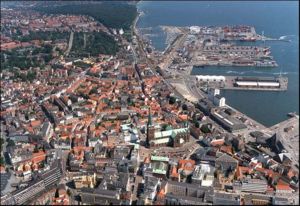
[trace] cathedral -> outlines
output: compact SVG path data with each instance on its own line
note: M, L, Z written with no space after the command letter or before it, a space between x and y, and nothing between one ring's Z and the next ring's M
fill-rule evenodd
M189 141L190 134L188 124L185 124L184 128L180 128L174 129L170 128L165 131L161 131L161 127L159 125L154 127L150 110L149 108L149 113L147 127L147 146L150 147L161 147L163 146L178 147Z

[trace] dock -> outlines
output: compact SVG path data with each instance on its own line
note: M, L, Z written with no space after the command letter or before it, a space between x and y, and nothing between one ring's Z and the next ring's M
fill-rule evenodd
M278 77L260 77L254 76L256 77L246 76L232 76L212 75L195 75L195 79L197 83L198 86L203 87L207 87L207 86L221 89L230 90L244 90L267 91L286 91L288 86L288 79L289 78L280 76Z
M288 78L286 77L246 77L230 76L226 76L225 79L224 87L221 89L234 90L243 90L274 91L286 91L288 86Z

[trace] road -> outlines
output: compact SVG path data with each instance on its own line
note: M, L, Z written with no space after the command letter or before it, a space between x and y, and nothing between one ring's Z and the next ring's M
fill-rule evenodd
M75 32L71 31L69 40L68 47L65 53L66 56L68 56L73 44L74 33Z
M192 94L199 99L204 98L203 94L201 94L200 89L196 87L196 83L194 79L192 77L184 76L184 81L187 87Z
M135 176L134 188L133 193L132 191L131 198L132 202L137 201L138 186L141 182L142 184L143 177L138 175Z
M142 40L139 38L137 30L134 24L134 34L137 38L138 46L137 45L138 52L140 55L140 60L137 58L136 51L133 50L135 49L132 49L135 61L136 62L142 61L144 60L149 67L151 71L152 71L155 76L159 76L155 70L153 69L155 69L157 65L155 65L153 60L148 58L146 53L143 48L145 48ZM173 88L173 87L169 82L162 78L162 81L168 86L170 90L174 92L176 96L180 97L178 98L183 98L183 96Z
M174 56L176 53L178 48L182 45L188 34L186 33L183 34L177 38L176 39L173 43L173 45L170 45L170 46L168 50L164 55L164 59L162 61L159 65L163 70L168 68L173 61Z

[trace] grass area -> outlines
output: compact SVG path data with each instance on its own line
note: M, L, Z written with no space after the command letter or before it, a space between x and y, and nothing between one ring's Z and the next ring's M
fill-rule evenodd
M68 40L70 34L68 33L70 32L56 32L52 31L47 32L41 31L34 32L30 31L29 34L30 35L20 36L13 36L13 39L16 40L23 42L26 42L34 40L41 40L46 41L51 40L53 41L59 39L66 39Z
M52 49L52 45L44 45L43 47L39 48L35 47L23 48L19 48L11 50L1 52L1 71L6 69L10 69L14 67L17 67L21 69L26 69L30 67L40 67L44 66L52 59L52 55L51 53Z
M88 54L91 56L96 56L100 54L114 55L118 52L119 48L119 47L116 41L110 36L103 32L91 32L87 33L79 32L80 33L75 33L74 36L73 45L71 51L72 54ZM84 34L86 39L84 42Z

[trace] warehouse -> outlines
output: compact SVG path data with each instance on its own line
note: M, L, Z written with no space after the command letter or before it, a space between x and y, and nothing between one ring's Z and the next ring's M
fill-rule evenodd
M270 88L278 88L280 87L280 83L278 82L261 82L257 81L259 82L245 81L236 81L234 85L237 87L253 87Z
M258 82L258 86L261 87L280 87L280 83L278 82Z

